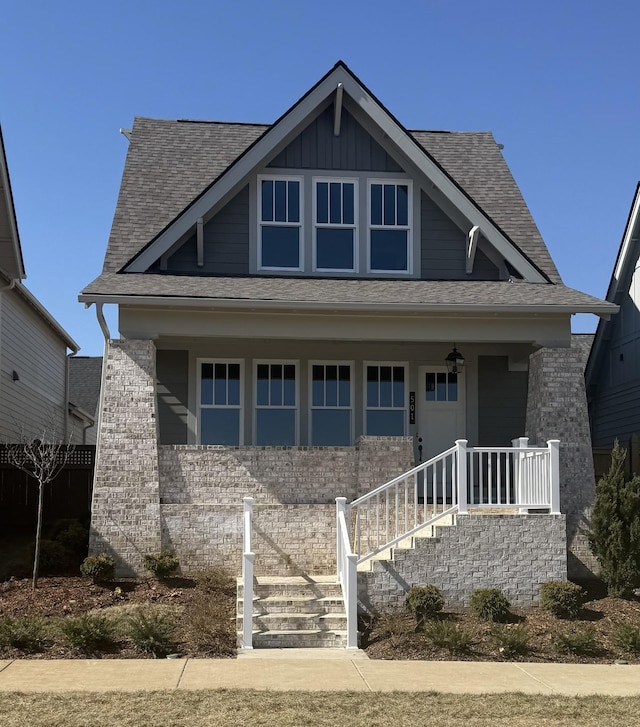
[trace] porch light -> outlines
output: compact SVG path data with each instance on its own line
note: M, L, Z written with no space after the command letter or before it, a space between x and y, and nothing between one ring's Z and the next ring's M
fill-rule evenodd
M445 358L445 362L447 366L448 372L451 374L460 374L464 368L465 360L463 355L459 353L454 345L452 352Z

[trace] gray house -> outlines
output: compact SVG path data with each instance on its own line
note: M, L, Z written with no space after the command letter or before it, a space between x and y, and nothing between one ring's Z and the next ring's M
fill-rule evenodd
M114 554L122 572L136 572L145 553L174 548L185 570L222 562L239 571L251 504L245 497L253 497L253 521L245 540L245 574L268 575L336 575L336 540L345 521L352 543L338 547L338 556L382 559L358 580L361 608L396 602L410 582L438 582L450 601L462 601L480 584L503 586L515 603L535 600L540 581L567 576L567 542L572 569L589 568L589 555L576 532L593 487L582 361L571 348L570 315L583 311L607 317L617 306L565 287L491 133L407 131L341 61L272 125L135 118L103 271L80 295L81 302L95 305L106 338L110 336L101 313L103 304L118 304L120 338L107 341L90 548ZM406 555L407 536L437 528L428 554ZM335 498L347 503L336 517Z
M69 357L78 353L79 346L23 284L26 276L2 134L0 129L0 443L18 442L22 434L41 437L44 428L51 433L51 422L58 438L79 443L88 417L81 410L75 411L69 408Z
M601 320L598 325L587 366L586 377L593 442L595 449L610 449L616 439L622 446L632 449L632 469L640 472L640 247L640 183L636 188L614 268L605 299L620 306L620 313L609 320Z

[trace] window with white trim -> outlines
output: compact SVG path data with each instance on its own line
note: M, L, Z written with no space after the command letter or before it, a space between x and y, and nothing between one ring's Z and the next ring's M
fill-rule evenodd
M397 182L386 180L369 180L368 243L368 268L370 272L396 273L403 272L411 272L412 264L412 190L410 182Z
M298 411L297 363L266 361L255 363L255 444L263 446L293 446L297 444L298 434Z
M299 271L303 269L302 240L302 182L301 178L285 177L259 177L258 211L259 227L258 258L259 269Z
M357 236L357 180L322 179L314 179L314 271L325 271L354 272L357 268L356 240Z
M199 386L199 444L209 444L238 445L242 443L242 363L238 361L200 360L198 364Z
M406 428L407 388L408 381L406 365L402 364L365 364L365 433L369 435L390 436L401 436L405 434Z
M352 366L347 363L310 363L311 406L310 411L311 426L310 444L316 446L350 446L352 441Z

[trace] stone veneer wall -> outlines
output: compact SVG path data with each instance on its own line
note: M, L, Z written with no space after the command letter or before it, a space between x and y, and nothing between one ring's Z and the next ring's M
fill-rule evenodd
M129 575L141 571L142 555L161 550L156 407L155 347L152 341L134 340L113 340L107 346L102 395L100 437L97 452L93 491L92 516L89 553L107 552L115 558L118 574Z
M406 592L413 585L435 584L441 590L448 605L454 606L467 605L472 592L479 588L500 588L513 605L524 606L538 602L540 584L547 581L566 579L566 527L564 515L468 515L457 517L457 525L436 527L436 538L415 538L415 549L395 549L393 561L373 561L373 571L358 573L358 595L360 608L369 613L378 613L386 609L396 609L403 606Z
M595 481L584 376L585 358L584 348L575 344L571 348L557 349L541 349L530 356L528 397L526 423L526 433L532 446L542 446L550 439L560 439L560 510L567 515L568 575L572 578L589 578L598 572L598 565L581 530L588 522L589 509L593 502L595 491Z

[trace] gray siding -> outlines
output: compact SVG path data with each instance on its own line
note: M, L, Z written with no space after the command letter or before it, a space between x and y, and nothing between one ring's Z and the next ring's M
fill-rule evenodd
M512 439L524 435L526 414L528 378L527 372L508 370L508 356L478 356L478 414L479 446L509 446Z
M334 136L334 108L332 103L308 127L271 161L269 167L276 168L394 172L402 172L401 167L371 136L353 117L344 107L342 111L341 132L338 137Z
M173 273L188 273L204 275L247 275L249 271L249 189L247 185L216 215L204 225L203 249L204 253L204 266L198 267L197 262L196 235L194 235L168 258L167 271ZM152 269L157 270L160 264L155 264Z
M42 436L43 426L50 430L52 420L54 432L48 438L63 439L66 410L65 398L66 372L66 346L57 335L24 301L16 291L5 291L0 297L0 441L7 442L19 441L21 431L30 436ZM13 371L17 372L19 380L13 381Z
M465 273L467 236L423 191L421 197L421 279L466 279L495 280L499 278L499 272L496 266L489 260L485 254L478 250L474 262L473 272L469 274Z
M158 350L156 361L158 412L160 444L186 444L187 440L189 355L187 351L173 350Z

